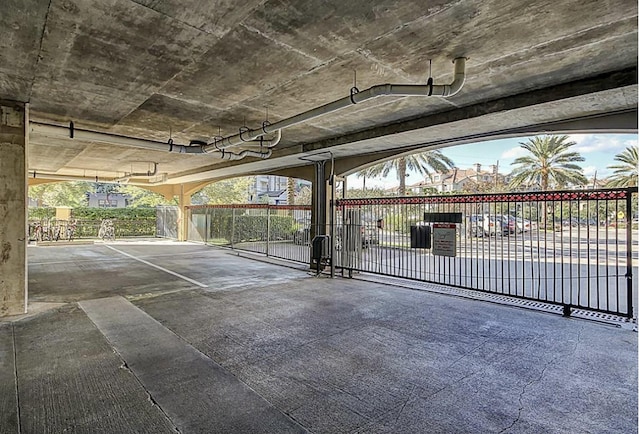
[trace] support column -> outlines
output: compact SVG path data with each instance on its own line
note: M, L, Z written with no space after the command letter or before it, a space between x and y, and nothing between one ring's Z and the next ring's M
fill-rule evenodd
M317 235L325 235L327 232L327 194L325 170L326 162L324 161L315 162L315 175L312 192L312 226L311 239Z
M187 241L188 229L190 221L189 211L185 208L191 204L191 194L185 192L184 185L180 185L180 193L178 196L179 203L178 220L178 241Z
M4 101L0 101L0 316L14 315L26 313L27 305L27 261L26 257L27 235L27 182L26 169L28 138L27 130L28 122L28 105L23 103Z

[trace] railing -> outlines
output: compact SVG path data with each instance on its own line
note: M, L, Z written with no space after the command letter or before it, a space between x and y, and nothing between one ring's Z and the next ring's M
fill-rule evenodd
M633 300L637 290L637 278L632 275L638 257L637 220L637 189L624 189L472 195L361 199L338 200L335 234L336 265L344 270L367 272L437 283L562 305L568 314L572 307L633 317ZM441 225L440 221L461 221Z
M238 205L203 205L187 207L189 220L188 235L188 240L214 245L255 252L279 258L305 263L309 263L310 258L309 245L311 214L311 206L252 204Z

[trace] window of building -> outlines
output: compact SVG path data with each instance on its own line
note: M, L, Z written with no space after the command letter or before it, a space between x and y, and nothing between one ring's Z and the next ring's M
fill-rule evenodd
M100 199L99 201L98 199L98 207L105 207L103 208L112 207L117 207L117 201L113 200L104 200Z

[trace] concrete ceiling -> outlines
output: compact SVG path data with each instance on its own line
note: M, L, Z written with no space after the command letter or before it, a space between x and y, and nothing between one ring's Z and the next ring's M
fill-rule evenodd
M374 152L384 156L426 146L435 146L520 131L544 131L551 124L582 119L597 119L604 114L632 113L637 128L638 1L634 0L492 0L482 1L446 0L205 0L5 0L0 7L0 98L30 103L31 121L67 126L70 120L79 128L179 144L236 134L241 127L259 128L265 119L274 122L349 95L355 79L360 90L382 83L424 84L429 76L429 58L435 83L448 84L453 80L452 58L467 57L467 80L461 92L448 99L433 97L385 97L359 104L282 131L282 140L268 161L249 157L237 162L222 161L217 154L189 155L139 149L120 145L34 135L30 138L29 170L66 175L116 177L131 172L146 172L154 161L170 184L269 171L307 164L298 157L330 150L338 157L354 157ZM617 129L604 122L598 123L605 129Z

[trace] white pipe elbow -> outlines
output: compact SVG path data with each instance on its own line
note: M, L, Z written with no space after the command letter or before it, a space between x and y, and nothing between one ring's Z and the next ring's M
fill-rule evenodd
M269 145L267 146L270 148L275 147L280 141L282 136L281 129L276 130L276 134L275 138L271 140Z
M455 59L454 60L454 79L452 83L448 87L448 92L446 96L452 96L456 94L460 91L464 84L466 76L465 71L466 61L466 57L460 57Z

